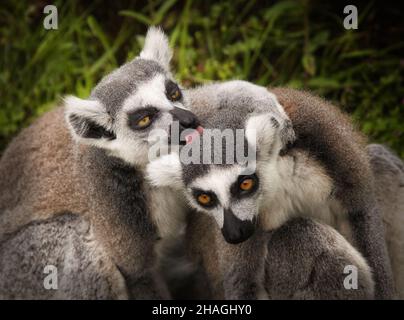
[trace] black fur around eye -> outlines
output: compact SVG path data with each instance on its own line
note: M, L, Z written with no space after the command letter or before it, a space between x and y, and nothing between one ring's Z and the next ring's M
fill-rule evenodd
M142 108L129 113L128 114L128 124L131 129L136 130L143 130L149 127L157 117L159 110L154 107L149 106Z
M205 208L212 208L217 206L218 202L217 196L214 192L201 190L199 189L193 189L192 191L195 199L198 203L200 205Z
M259 186L259 180L255 173L252 175L240 175L235 183L231 186L231 190L230 190L232 195L237 198L241 198L245 196L249 196L255 193L257 190Z
M171 80L167 80L165 85L166 87L166 94L167 98L171 101L178 101L182 99L182 93L178 85L172 81Z

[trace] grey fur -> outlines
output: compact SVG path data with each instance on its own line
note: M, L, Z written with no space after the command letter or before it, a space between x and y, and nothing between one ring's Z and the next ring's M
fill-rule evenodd
M400 159L384 146L375 144L371 144L366 148L370 157L370 161L375 178L376 196L383 213L383 221L385 226L388 251L392 267L396 291L399 299L404 299L404 165L401 159Z
M290 221L275 231L268 242L268 250L265 268L265 286L270 299L314 299L318 300L359 299L372 299L374 295L374 284L371 271L365 260L360 255L339 233L329 226L304 218L298 218ZM357 270L358 280L356 289L344 288L344 282L349 272L344 273L345 266L355 266Z
M303 150L320 162L332 178L335 186L334 195L341 203L347 212L353 238L353 244L366 258L373 271L375 283L375 296L379 299L391 299L395 295L390 262L387 252L384 227L382 221L382 214L375 192L374 179L365 146L365 141L355 129L347 117L340 110L324 100L304 92L290 89L275 88L269 90L275 94L291 119L295 131L298 137L294 148Z
M71 97L66 99L66 108L58 108L44 115L18 135L7 148L0 161L0 227L1 259L0 285L3 298L50 298L55 297L52 293L36 290L42 283L40 272L44 265L55 263L59 269L69 268L76 270L69 264L76 262L78 270L84 269L82 275L62 274L61 284L63 288L55 296L62 298L114 298L122 296L115 287L117 274L123 276L129 298L143 299L168 298L167 291L161 287L155 273L155 245L161 233L151 204L156 202L157 193L145 182L143 170L148 160L147 130L135 132L128 127L126 112L149 106L148 99L153 101L153 107L160 110L159 118L150 125L168 131L173 119L168 110L183 106L184 100L173 102L168 99L164 84L172 78L168 68L168 60L171 54L166 37L158 29L151 29L140 57L123 66L104 78L95 88L87 100ZM71 231L84 219L90 224L94 245L88 246L87 240ZM53 219L66 212L80 218ZM77 260L69 261L64 260L70 250ZM81 287L80 280L88 285L88 290ZM26 272L28 267L36 272Z
M0 245L0 271L1 277L0 298L15 299L61 299L65 298L76 299L126 299L128 295L125 282L117 267L105 253L99 242L95 241L94 236L90 229L90 224L82 218L69 214L63 214L49 220L29 224L19 230L6 241ZM47 264L57 267L57 289L45 289L44 282L47 275L44 271Z
M370 269L364 259L340 234L330 227L310 219L302 218L293 219L275 231L269 232L257 231L253 237L238 245L231 245L224 240L215 222L211 217L193 212L189 217L189 223L187 227L186 249L188 259L193 262L197 271L192 283L198 288L202 284L205 288L203 294L193 289L191 298L218 299L374 299L374 283ZM348 264L358 267L358 289L347 290L344 286L344 280L346 276L344 269Z
M248 286L257 288L262 280L270 299L370 299L374 297L374 283L371 272L355 249L333 229L325 225L306 218L293 219L264 238L263 244L267 242L268 251L265 264L265 281L255 274L246 272L251 270L251 263L257 260L257 247L250 253L252 257L247 257L247 266L239 257L221 267L218 261L224 261L218 257L227 254L228 248L233 248L224 241L215 222L210 217L193 212L189 217L186 241L189 259L199 266L199 274L204 274L201 283L209 285L208 298L222 299L227 296L223 292L230 292L230 296L237 297L237 291L244 299L243 287ZM404 241L402 221L404 217L402 161L381 145L369 145L367 148L376 180L376 196L383 213L383 217L386 227L386 235L390 259L392 263L396 287L400 299L403 299L403 271ZM345 276L342 271L346 265L357 265L359 275L358 290L345 290L343 283ZM235 278L237 274L242 276L236 286L229 285L225 279L228 269L232 268L228 275ZM258 297L256 292L253 297Z
M168 78L173 77L157 62L152 60L134 59L121 67L102 79L92 91L89 98L101 101L106 106L107 112L114 116L119 112L118 108L122 106L125 99L135 92L139 84L151 79L157 74L161 74Z
M276 161L283 161L289 165L293 162L293 178L305 182L305 176L318 177L326 187L320 186L315 193L324 192L329 189L329 193L320 197L316 206L308 196L302 200L309 204L297 204L279 217L281 221L274 226L278 226L292 217L312 215L336 227L366 259L373 271L375 283L375 298L388 299L394 297L394 292L389 258L387 252L382 216L374 189L374 181L363 138L358 133L347 118L340 110L321 99L307 93L295 90L276 88L269 91L274 94L284 108L292 123L297 138L292 134L288 140L281 136L289 131L278 130L277 134L285 147L287 140L294 142L278 155ZM198 116L205 127L236 128L245 123L255 107L260 111L274 113L275 108L264 97L261 91L250 90L252 85L238 81L228 84L215 84L187 92L193 110ZM254 263L238 268L238 274L233 268L234 261L240 262L243 253L232 253L233 261L223 267L224 272L223 277L225 291L233 297L249 298L253 296L252 292L260 286L256 283L252 288L240 279L253 279L254 277L244 270L253 270L253 274L263 269L259 263L253 267ZM210 166L208 170L200 170L201 166L185 165L182 171L182 178L186 188L197 179L208 174L214 166ZM260 214L267 215L270 221L273 208L281 204L274 201L271 208L260 204ZM293 194L294 190L285 190L282 196L288 201L293 201L298 196ZM188 193L187 197L193 207L200 211L209 212L197 204ZM267 192L259 202L265 203L271 194ZM229 252L248 246L244 243L232 248ZM245 249L245 256L250 252L260 252L259 249ZM224 248L219 248L216 254L223 258ZM258 176L267 176L258 166ZM287 128L290 122L284 120L282 129ZM271 184L274 177L268 176L266 183ZM259 104L263 102L269 104L265 110ZM303 189L303 194L308 193L307 187L297 186ZM249 255L249 259L256 262L256 256ZM257 209L249 204L251 212ZM234 284L238 284L242 287L236 290ZM263 220L263 227L268 228ZM213 283L220 281L214 278ZM226 278L228 270L230 278ZM210 190L212 183L206 189ZM212 260L204 255L207 260Z

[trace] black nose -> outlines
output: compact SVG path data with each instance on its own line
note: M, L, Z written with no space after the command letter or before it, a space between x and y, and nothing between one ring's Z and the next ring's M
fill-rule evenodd
M229 209L224 209L224 223L222 229L222 233L225 239L228 243L235 244L241 243L251 237L255 230L255 225L254 221L246 220L242 220L235 216L233 212Z
M184 128L197 128L200 124L196 116L191 112L187 110L175 107L173 107L175 108L169 112L173 115L174 120L180 121L179 122L180 126Z

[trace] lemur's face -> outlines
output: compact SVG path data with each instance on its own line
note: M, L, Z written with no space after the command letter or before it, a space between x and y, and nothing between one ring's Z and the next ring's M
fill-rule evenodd
M205 129L201 137L191 142L190 147L195 143L200 143L200 150L199 163L185 163L180 155L170 154L150 163L147 169L148 179L154 186L169 186L181 189L192 208L213 217L221 230L226 241L230 243L239 243L249 238L254 232L260 209L261 200L278 184L276 172L276 165L281 149L288 143L294 140L294 132L289 119L282 109L280 113L278 109L282 108L266 90L256 90L251 85L240 82L224 84L215 91L208 87L206 92L199 89L198 94L204 97L207 92L215 92L212 102L218 104L209 111L210 115L201 118L202 125ZM222 162L204 163L204 154L208 151L204 144L209 128L219 128L218 135L225 130L236 131L242 129L244 143L239 148L234 140L232 144L226 144L219 135L219 143L216 147L212 144L209 151L217 149L222 155ZM227 159L226 154L229 149L236 152L241 149L248 157L247 163L243 163L236 160L242 158L232 154ZM198 98L192 97L193 103L198 103ZM224 88L226 95L219 91ZM206 159L211 159L212 155L208 155ZM181 150L187 149L188 145Z
M145 165L149 159L149 149L155 142L161 142L162 134L170 138L171 127L176 120L179 131L188 128L197 128L198 120L190 111L186 110L187 103L178 84L174 81L169 69L169 62L172 54L165 35L157 29L151 28L147 34L144 48L138 57L108 75L95 87L87 100L71 97L66 98L66 118L73 135L79 142L89 144L106 150L110 155L121 158L127 163L134 165Z
M219 226L226 241L230 243L239 243L244 241L250 237L254 232L257 218L258 217L259 201L261 195L260 178L258 172L245 174L245 167L236 164L229 166L212 165L205 174L198 176L189 183L185 185L185 193L189 203L196 210L212 216Z

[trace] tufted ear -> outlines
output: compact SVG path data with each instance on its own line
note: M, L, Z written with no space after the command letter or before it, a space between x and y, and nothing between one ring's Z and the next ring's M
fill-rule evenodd
M166 70L169 70L169 64L172 57L172 51L169 45L168 38L160 28L156 27L150 27L148 31L145 39L145 43L143 49L140 54L140 58L152 60L156 61L162 65Z
M73 96L68 96L64 98L65 112L65 119L74 139L81 143L90 144L101 146L106 142L116 138L114 133L111 128L112 124L112 120L102 104L95 100L80 99L80 98Z
M152 161L147 165L146 170L146 178L152 186L159 187L172 187L179 190L183 189L182 171L182 167L178 153L172 153L160 157Z
M275 115L272 113L264 113L262 114L254 115L249 118L246 123L246 138L249 144L258 151L258 158L266 157L275 154L277 154L289 144L295 140L295 134L291 125L291 121L283 116Z
M288 146L294 143L296 139L296 134L293 127L292 122L289 117L286 113L283 106L280 104L275 94L274 94L270 92L270 93L275 101L276 106L277 110L279 113L275 118L277 119L280 124L280 136L282 144L282 149L283 151L287 150Z

